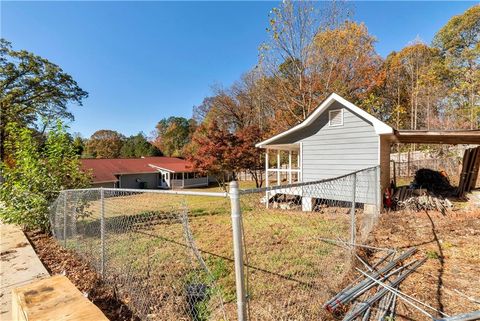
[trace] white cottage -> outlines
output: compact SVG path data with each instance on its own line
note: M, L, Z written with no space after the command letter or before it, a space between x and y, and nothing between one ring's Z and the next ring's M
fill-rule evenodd
M269 181L269 174L275 173L275 184L280 184L282 178L291 183L316 181L345 175L365 168L382 165L382 169L378 179L382 184L371 184L372 186L385 187L389 184L389 160L391 139L394 135L394 129L338 95L333 93L303 122L288 130L257 144L257 147L266 149L266 186L272 186L273 181ZM358 200L363 203L377 205L380 199L381 189L377 187L377 191L369 191L370 199ZM269 168L269 155L276 151L277 167ZM288 164L281 164L281 159L287 159L281 155L288 152ZM308 210L309 206L303 201L304 209Z

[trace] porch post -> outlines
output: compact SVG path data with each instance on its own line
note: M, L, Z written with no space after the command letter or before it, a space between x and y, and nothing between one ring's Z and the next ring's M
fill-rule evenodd
M269 166L269 151L270 150L266 149L265 158L265 186L268 187L269 187L269 178L268 174Z
M280 185L280 150L277 150L277 186Z
M292 184L292 152L293 151L289 150L289 165L288 170L289 168L288 174L289 184Z
M267 147L265 154L265 185L268 189L269 185L269 150ZM266 207L268 210L269 206L269 192L267 191L265 193L266 203Z
M186 173L182 172L182 188L184 188L184 174Z

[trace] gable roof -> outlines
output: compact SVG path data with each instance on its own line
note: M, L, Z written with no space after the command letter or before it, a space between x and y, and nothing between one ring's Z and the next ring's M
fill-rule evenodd
M338 102L351 111L356 114L370 122L373 126L375 130L376 134L380 135L385 134L394 134L394 129L385 123L348 101L342 97L335 93L332 93L302 122L286 131L285 131L255 145L257 147L265 147L276 140L298 131L308 126L322 114L327 108L331 106L334 101Z
M116 175L129 174L134 174L157 173L161 169L171 172L193 172L193 167L191 163L185 160L173 157L145 157L143 158L128 158L106 159L80 159L82 170L87 171L92 171L94 183L111 182L115 182L118 180Z

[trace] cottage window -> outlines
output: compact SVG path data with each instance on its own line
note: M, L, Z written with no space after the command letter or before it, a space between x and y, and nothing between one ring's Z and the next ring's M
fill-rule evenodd
M343 124L343 109L335 109L337 110L333 110L329 111L329 126L342 126Z

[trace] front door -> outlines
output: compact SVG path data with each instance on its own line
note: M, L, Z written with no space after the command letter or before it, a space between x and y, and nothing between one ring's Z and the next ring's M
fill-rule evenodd
M160 175L160 182L159 187L164 188L169 188L169 173L167 172L162 172Z

